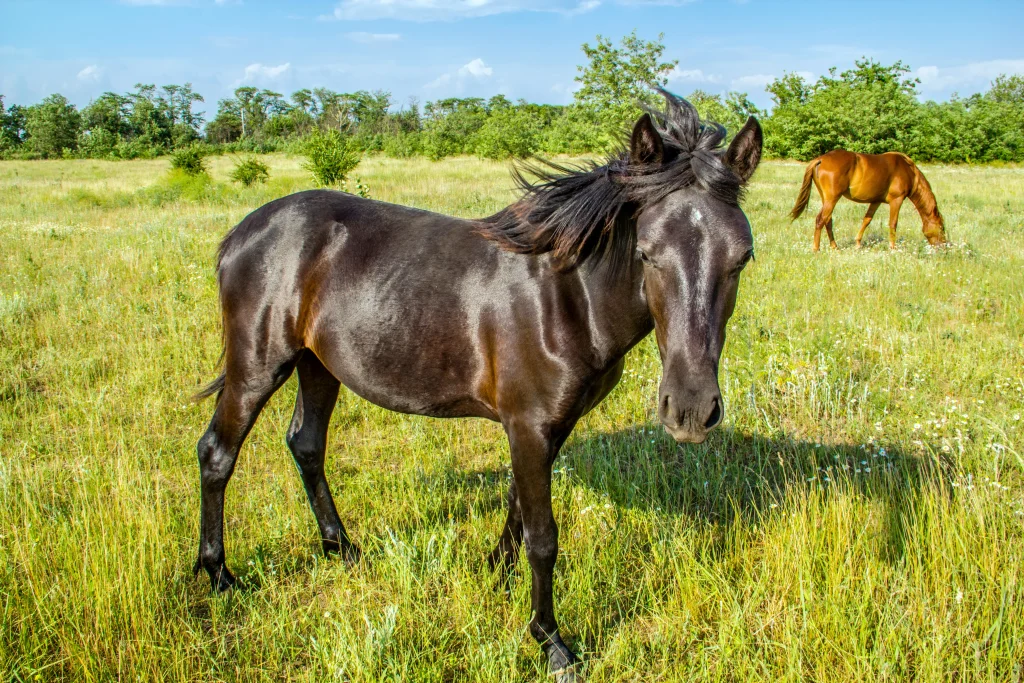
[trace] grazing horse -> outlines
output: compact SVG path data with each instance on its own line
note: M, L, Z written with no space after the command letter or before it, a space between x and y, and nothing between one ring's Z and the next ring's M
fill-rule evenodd
M826 228L832 249L838 248L833 233L831 215L841 195L855 202L869 204L856 239L856 246L861 247L863 237L876 211L883 202L889 204L889 240L891 249L895 249L898 217L902 202L909 197L922 218L922 230L929 243L936 246L946 243L944 223L929 183L915 163L906 154L891 152L877 155L854 153L843 150L834 150L811 161L806 169L798 198L790 216L794 221L804 212L809 200L812 180L821 198L822 208L816 218L813 251L819 251L822 228Z
M392 411L437 417L480 417L500 422L508 436L512 468L507 518L489 564L507 582L523 541L532 573L532 618L528 627L560 680L574 680L576 656L561 638L553 609L552 580L558 547L558 529L552 513L551 470L558 451L579 419L595 407L621 379L625 354L654 329L663 365L657 411L666 430L679 442L701 443L725 414L718 382L719 362L742 271L754 252L750 225L738 202L760 159L763 133L752 117L726 149L721 125L701 122L692 105L665 92L667 111L645 113L634 126L629 147L599 166L569 167L548 163L532 168L536 181L514 173L523 194L520 200L489 218L466 220L325 190L304 191L271 202L252 212L227 234L220 246L217 270L223 326L223 373L198 395L218 394L213 417L197 448L201 475L201 525L196 573L205 568L215 590L226 590L236 581L225 565L223 534L224 495L243 442L269 397L297 370L299 383L294 415L286 437L317 521L324 551L356 562L361 555L340 521L324 471L328 424L341 387Z

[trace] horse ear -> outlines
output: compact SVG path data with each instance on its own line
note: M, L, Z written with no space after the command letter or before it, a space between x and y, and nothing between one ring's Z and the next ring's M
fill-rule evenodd
M751 116L743 127L733 140L726 152L723 160L725 164L731 168L744 183L750 179L759 163L761 157L763 142L763 135L762 130L757 120Z
M661 164L664 160L664 146L661 135L655 127L650 114L644 113L635 125L631 136L630 153L630 159L631 163L652 164Z

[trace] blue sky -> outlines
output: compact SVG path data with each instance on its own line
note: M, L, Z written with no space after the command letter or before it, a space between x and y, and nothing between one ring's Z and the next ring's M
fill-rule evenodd
M274 3L261 0L86 0L60 2L0 0L0 92L8 103L30 104L55 91L82 105L105 90L124 92L138 82L161 84L191 82L211 110L238 85L256 85L287 94L298 88L322 86L341 91L385 89L400 103L413 95L422 102L448 96L488 96L498 93L539 102L564 103L571 101L581 44L600 34L617 39L635 28L642 38L664 33L666 57L680 60L668 87L683 95L698 87L714 92L745 90L760 106L770 104L764 83L788 70L816 77L833 65L847 69L861 55L888 63L903 59L921 80L921 96L935 100L983 90L997 73L1024 73L1024 1L970 3L901 1L833 2L770 2L763 0L332 0Z

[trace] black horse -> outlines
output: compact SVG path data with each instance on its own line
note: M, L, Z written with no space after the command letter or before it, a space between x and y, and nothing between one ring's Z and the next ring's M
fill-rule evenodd
M320 529L324 551L356 561L360 553L339 520L324 471L327 427L342 384L367 400L394 411L438 417L481 417L501 422L509 439L513 477L506 523L489 562L507 578L523 541L532 571L532 634L547 654L549 670L570 681L577 658L560 636L553 609L552 576L558 550L558 529L551 510L551 468L556 455L578 420L596 406L620 380L626 353L654 329L663 364L658 411L665 428L677 441L699 443L722 419L724 410L717 375L727 322L734 309L740 274L754 250L750 226L739 205L743 187L759 163L763 134L752 117L726 149L724 128L701 121L691 104L665 92L667 111L644 114L634 127L628 149L597 165L570 168L549 163L532 168L538 181L516 173L523 197L491 218L464 220L324 190L302 192L265 204L231 230L220 245L218 271L224 342L224 372L199 396L218 395L214 416L198 444L202 497L200 544L195 570L206 569L216 590L227 590L235 580L225 565L223 518L224 493L243 442L266 401L297 368L300 386L287 439Z

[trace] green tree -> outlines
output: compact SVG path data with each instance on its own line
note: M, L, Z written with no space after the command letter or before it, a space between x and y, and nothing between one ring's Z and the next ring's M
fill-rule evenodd
M423 146L424 150L431 159L437 160L449 156L474 152L474 139L477 132L483 127L487 120L487 112L484 102L481 98L449 98L427 103L425 109L425 116Z
M134 91L127 94L129 105L128 121L130 130L130 138L133 148L128 156L155 156L166 152L173 145L173 121L169 102L157 93L156 85L137 83Z
M480 157L493 159L524 158L533 154L539 149L542 139L542 120L540 115L524 103L516 107L503 96L497 96L502 99L496 102L494 97L489 104L490 112L485 122L476 134L475 150Z
M66 151L74 151L77 147L78 137L81 126L81 115L75 106L69 103L65 97L59 94L53 94L44 99L41 103L27 108L25 112L25 126L26 138L25 142L34 153L46 158L60 157Z
M620 47L615 47L611 40L598 34L595 45L584 43L582 49L588 61L587 65L577 66L579 73L574 79L582 85L574 94L577 105L593 110L603 131L613 141L641 114L638 104L655 102L653 89L667 84L668 77L679 60L662 61L664 50L663 34L659 34L656 41L645 41L638 37L635 30L622 39Z
M1002 74L993 81L990 89L986 95L987 98L995 102L1020 106L1024 106L1024 76L1020 75L1010 75Z
M9 152L22 145L25 135L25 126L26 118L24 108L18 105L12 105L5 111L2 94L0 97L0 153Z
M703 119L716 122L724 126L727 130L730 136L735 135L742 127L749 116L759 116L763 114L750 99L746 93L732 92L727 93L724 98L719 94L714 94L698 89L689 94L687 98L696 108Z
M868 59L855 61L855 68L837 75L835 67L810 86L798 75L788 74L768 85L766 89L773 97L775 104L771 117L766 123L766 149L771 155L809 159L837 148L866 153L897 151L910 152L914 145L913 134L920 111L916 96L916 79L908 78L909 68L900 62L887 66Z

